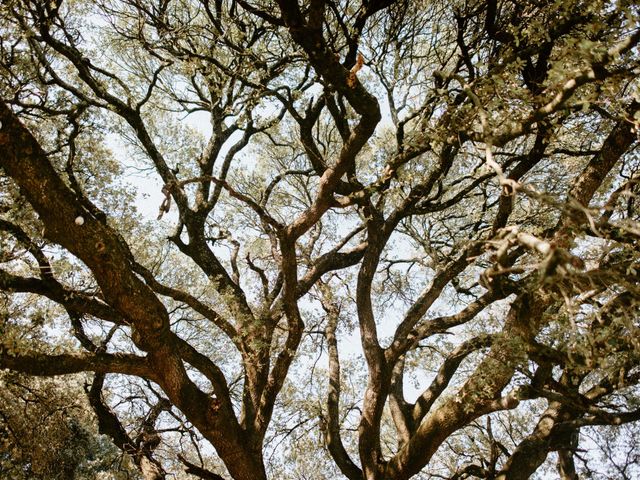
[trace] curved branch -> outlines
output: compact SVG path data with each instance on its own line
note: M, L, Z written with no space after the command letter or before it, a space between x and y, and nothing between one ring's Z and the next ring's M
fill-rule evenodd
M185 472L191 475L193 475L204 480L226 480L225 478L206 469L198 466L190 462L184 457L182 455L178 455L178 459L185 465Z
M116 415L102 399L102 389L104 382L105 374L96 374L91 385L90 389L85 388L91 406L98 420L99 433L104 434L109 436L114 444L122 451L132 457L135 463L141 471L145 480L161 480L165 478L165 473L160 463L152 456L153 449L146 448L141 442L132 440Z
M158 379L156 374L146 358L128 354L114 354L98 353L94 354L78 353L51 355L34 352L24 353L15 353L5 345L0 345L0 369L9 369L36 376L51 376L91 371L99 373L118 373L137 376L154 380Z
M27 199L39 216L45 226L45 237L61 245L86 263L93 273L104 295L106 301L134 327L134 338L142 349L158 343L169 330L169 319L166 309L149 288L132 272L129 260L130 254L119 235L111 228L93 216L77 202L75 193L66 186L53 167L39 143L14 115L4 102L0 101L0 165L19 186ZM79 216L83 222L75 221Z
M431 384L420 396L415 403L411 414L412 420L411 425L419 425L434 403L445 389L456 372L462 361L470 354L480 349L485 348L491 345L495 338L493 335L482 335L466 341L456 348L446 359L438 371L435 378Z
M329 452L343 474L350 480L358 480L362 478L362 471L351 459L343 444L340 432L339 411L341 385L339 355L336 335L336 331L339 315L339 308L327 299L326 285L321 285L323 307L327 313L327 325L325 329L325 334L328 345L329 365L329 384L327 398L327 421L323 431Z
M240 345L237 338L237 330L232 324L212 308L202 302L193 296L181 290L164 285L157 281L151 271L137 263L133 265L133 269L143 277L145 281L155 292L186 304L194 310L199 313L219 327L236 346L240 349Z
M111 307L92 296L66 288L56 281L47 281L32 277L25 277L14 275L0 268L0 290L9 291L32 293L44 296L62 305L70 311L80 314L88 314L94 317L120 325L126 324L125 318Z

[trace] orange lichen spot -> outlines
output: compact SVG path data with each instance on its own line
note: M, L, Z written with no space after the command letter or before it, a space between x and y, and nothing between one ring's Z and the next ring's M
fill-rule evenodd
M357 58L356 63L351 70L348 77L347 81L347 85L351 88L355 88L357 78L356 77L357 72L361 69L364 63L364 58L360 52Z

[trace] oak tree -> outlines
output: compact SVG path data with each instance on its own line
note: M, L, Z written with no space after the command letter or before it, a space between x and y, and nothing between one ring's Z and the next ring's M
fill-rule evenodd
M146 479L163 479L169 473L207 479L326 478L341 476L353 480L428 478L526 479L555 465L561 479L574 479L609 462L626 476L634 473L633 443L638 441L640 253L639 243L640 9L634 2L594 0L362 0L357 2L317 0L5 0L0 7L0 362L6 380L19 375L70 378L91 409L99 428ZM605 432L624 427L634 441L618 443Z

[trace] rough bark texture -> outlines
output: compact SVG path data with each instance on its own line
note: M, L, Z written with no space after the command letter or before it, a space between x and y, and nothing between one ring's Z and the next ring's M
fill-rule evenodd
M463 5L385 0L330 2L323 0L110 2L87 5L27 0L0 6L0 121L0 240L0 291L26 310L0 322L0 329L30 324L31 306L43 300L60 306L79 345L74 353L48 354L0 341L0 367L40 377L93 371L94 381L86 390L101 432L132 459L145 479L164 479L175 465L202 479L266 480L268 473L264 453L281 440L285 446L302 426L324 441L331 470L354 480L406 480L426 470L452 437L475 448L468 462L449 457L451 480L472 476L509 480L530 478L554 450L558 452L558 472L564 480L579 477L574 459L580 427L634 422L640 415L631 398L614 396L638 387L639 237L637 148L640 104L628 94L637 82L639 30L630 21L638 7L578 2L478 2ZM117 217L96 207L110 202L84 192L101 170L99 153L92 157L91 144L106 135L94 122L112 122L110 133L129 143L162 183L159 221L176 227L154 253L139 252L137 238L125 240ZM111 374L133 377L146 398L135 428L122 421L107 396ZM492 420L513 410L528 413L527 400L546 400L544 415L529 418L527 431L511 434L507 448ZM345 327L359 335L365 384L346 389L342 332ZM297 407L301 384L315 385L319 369L299 364L310 348L327 364L324 399ZM164 422L174 421L195 447L172 462L159 459ZM188 132L169 112L207 115L211 129L205 142ZM198 445L209 441L227 472L209 472ZM81 265L70 280L54 270L57 256ZM101 27L110 33L105 59L94 55ZM409 377L424 384L415 401L405 398ZM476 448L475 429L489 447ZM299 467L294 455L282 464Z

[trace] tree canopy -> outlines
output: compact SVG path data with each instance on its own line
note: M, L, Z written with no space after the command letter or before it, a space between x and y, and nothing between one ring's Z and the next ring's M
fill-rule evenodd
M59 465L69 478L127 478L135 469L143 479L182 478L253 480L346 478L350 480L551 478L632 478L638 471L639 419L640 191L640 8L635 2L588 0L276 0L6 0L0 7L0 369L0 440L9 453L0 455L0 469L51 478L43 464ZM52 424L37 438L24 439L30 422ZM48 456L41 442L62 446ZM114 445L127 461L117 466Z

